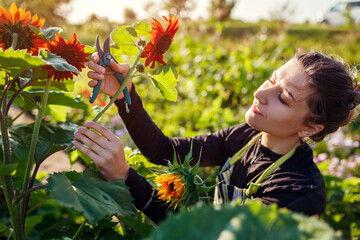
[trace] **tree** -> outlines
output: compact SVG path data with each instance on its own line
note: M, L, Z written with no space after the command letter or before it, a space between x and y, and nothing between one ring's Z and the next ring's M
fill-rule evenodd
M214 18L219 21L224 21L230 18L231 12L233 8L234 8L237 1L238 0L211 0L211 4L210 11L211 17Z

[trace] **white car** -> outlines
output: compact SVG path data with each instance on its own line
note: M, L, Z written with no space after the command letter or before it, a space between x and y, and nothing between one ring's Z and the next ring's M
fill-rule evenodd
M332 25L338 25L338 26L347 24L346 23L346 19L345 15L347 11L348 8L350 12L350 15L354 21L355 24L360 24L360 1L349 0L345 0L343 1L339 1L332 5L328 11L319 14L319 21L322 23Z

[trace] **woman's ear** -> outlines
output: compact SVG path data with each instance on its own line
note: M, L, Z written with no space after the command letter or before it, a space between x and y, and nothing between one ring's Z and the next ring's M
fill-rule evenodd
M303 138L306 137L310 137L318 133L323 130L324 126L322 125L315 125L315 124L310 127L306 127L302 130L298 132L299 137Z

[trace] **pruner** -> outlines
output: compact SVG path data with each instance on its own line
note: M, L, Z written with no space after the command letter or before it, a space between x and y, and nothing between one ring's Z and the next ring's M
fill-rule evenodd
M117 63L117 62L110 53L110 37L107 37L104 42L103 47L103 51L101 48L99 42L99 36L97 36L96 39L96 46L98 54L100 59L98 64L104 67L105 68L110 65L110 61L113 60ZM94 102L99 92L102 82L102 80L98 80L98 84L94 87L92 95L90 99L90 103ZM128 105L131 105L131 99L127 87L125 87L123 91L125 97L126 111L126 112L130 112L129 111ZM116 72L114 73L120 85L123 83L124 79L122 74Z

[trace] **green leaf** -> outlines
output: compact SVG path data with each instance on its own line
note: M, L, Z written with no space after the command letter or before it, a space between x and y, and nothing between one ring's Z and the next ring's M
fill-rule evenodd
M9 227L4 224L0 222L0 233L1 233L7 230L8 228Z
M91 54L95 52L95 48L91 46L87 45L85 45L84 52L90 54Z
M118 217L118 218L129 226L137 233L143 236L147 236L151 233L150 232L154 230L154 226L144 223L137 219L128 217Z
M65 122L67 119L67 111L68 107L67 106L55 105L47 105L46 109L45 110L45 114L47 115L51 115L54 120L58 122Z
M0 71L0 85L5 85L5 80L6 72L4 71Z
M77 130L78 126L74 124L68 123L62 123L57 125L46 123L42 123L40 128L38 141L36 147L35 155L35 159L37 162L41 162L47 158L47 157L56 152L65 149L74 139L73 133ZM29 150L33 129L33 123L28 125L20 125L12 126L9 130L11 137L24 147Z
M77 149L75 150L71 152L70 152L69 156L71 165L73 165L77 159L77 158L81 158L86 164L88 167L92 162L92 160L84 154Z
M60 204L73 209L83 214L84 216L91 225L95 226L99 220L107 216L117 215L123 217L132 216L136 212L132 204L132 199L127 187L122 180L106 181L100 179L94 175L86 171L78 181L72 184L70 182L68 178L63 173L56 173L50 176L47 185L47 191L50 191L50 196Z
M0 165L0 176L7 176L14 175L16 174L16 170L18 166L18 163L16 163L12 164Z
M327 224L316 217L309 217L283 209L278 210L275 205L269 206L263 204L259 201L249 201L243 206L236 205L200 206L190 209L190 212L184 209L178 214L168 216L150 236L147 240L153 239L160 240L170 239L174 240L181 239L196 239L200 240L217 239L264 239L264 238L273 240L282 239L339 239L336 235L334 230L330 228Z
M135 31L134 28L127 26L123 26L116 28L111 34L111 38L114 42L116 44L111 46L111 52L113 55L117 55L117 56L125 54L128 55L133 55L137 53L138 49L134 43L136 36L134 36Z
M62 29L57 27L53 27L45 29L40 29L35 27L31 25L27 25L32 29L32 31L44 40L49 41L51 41L54 37L56 33L58 33L62 32Z
M15 77L20 74L32 68L41 66L46 65L43 61L41 57L33 56L32 56L25 51L27 50L17 50L15 51L11 48L10 48L6 50L0 49L0 69L4 71L10 75L11 77Z
M151 76L152 79L156 87L158 87L161 93L167 100L172 101L176 101L177 99L178 93L176 88L176 82L178 82L176 70L174 70L174 67L170 65L165 65L160 68L159 74Z
M58 105L82 109L87 109L88 105L80 100L79 98L74 98L72 94L68 92L56 91L50 91L49 94L47 104L50 105ZM35 96L43 96L43 90L32 90L28 91L24 91L23 93L27 95L29 97L33 99L34 99Z
M75 83L74 81L66 81L60 82L56 81L52 81L51 84L51 89L57 88L56 89L68 92L73 92ZM44 87L46 83L46 80L35 80L30 83L29 86L37 86ZM34 74L36 74L36 71L34 71ZM44 72L46 71L41 71ZM33 78L35 78L34 76Z
M38 224L42 222L43 218L43 216L39 215L33 215L31 216L27 216L25 220L25 237L27 237L33 228Z
M151 25L147 23L143 22L139 22L137 23L132 25L133 29L134 28L138 35L139 35L143 36L148 37L150 38L150 34L149 33L151 30Z
M73 72L79 74L79 73L78 69L74 66L70 64L63 58L55 54L45 51L40 51L40 55L42 56L43 61L55 68L55 70L60 71L68 71Z

